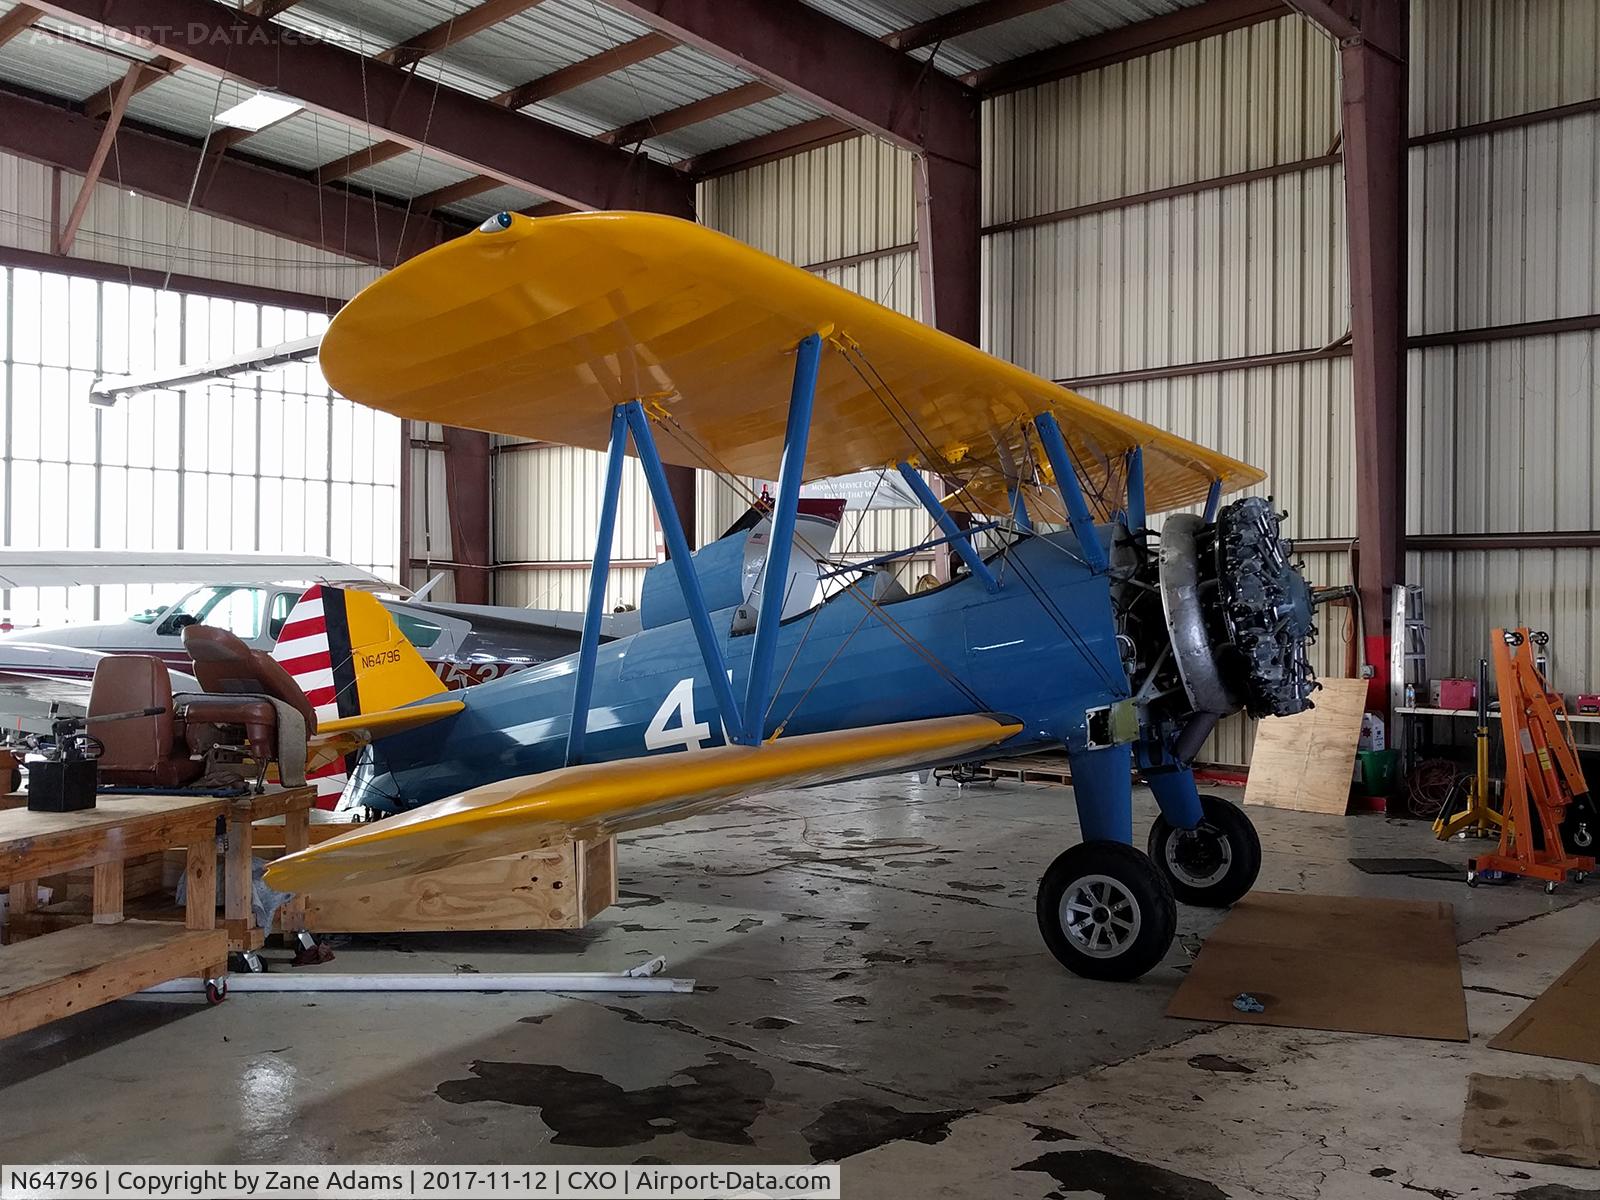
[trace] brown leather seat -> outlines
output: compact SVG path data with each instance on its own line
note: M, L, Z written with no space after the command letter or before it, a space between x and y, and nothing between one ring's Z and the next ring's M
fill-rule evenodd
M187 731L187 743L190 751L203 755L230 741L236 744L241 729L251 757L260 763L278 758L278 710L266 699L245 696L203 695L188 694L183 700Z
M267 654L251 648L235 635L223 629L194 624L183 628L182 641L194 664L196 677L208 693L269 696L299 711L305 719L307 736L317 733L316 712L302 690L284 668Z
M101 782L116 785L173 788L183 786L201 775L205 764L191 758L182 726L174 717L170 677L166 666L154 657L135 655L114 655L101 659L95 668L88 707L89 733L105 747L98 764ZM113 721L95 721L96 716L137 711L157 706L162 713Z

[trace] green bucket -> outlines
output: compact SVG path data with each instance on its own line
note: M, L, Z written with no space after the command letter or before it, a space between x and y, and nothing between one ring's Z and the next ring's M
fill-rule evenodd
M1377 797L1389 797L1395 794L1399 771L1399 752L1394 750L1358 751L1358 759L1361 766L1362 788L1365 795Z

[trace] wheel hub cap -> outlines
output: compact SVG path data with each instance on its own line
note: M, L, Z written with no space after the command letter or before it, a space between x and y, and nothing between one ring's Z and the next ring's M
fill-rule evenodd
M1193 887L1205 887L1217 883L1226 876L1233 862L1233 855L1230 841L1211 825L1203 823L1193 831L1179 831L1167 840L1164 855L1168 869L1176 878Z
M1126 951L1138 937L1143 922L1137 900L1122 883L1106 875L1088 875L1073 881L1063 893L1059 906L1059 920L1064 933L1077 950L1093 958L1112 958Z

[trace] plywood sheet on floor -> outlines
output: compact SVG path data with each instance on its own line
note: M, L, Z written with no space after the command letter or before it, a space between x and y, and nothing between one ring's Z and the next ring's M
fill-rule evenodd
M1346 814L1367 688L1365 680L1329 678L1314 696L1315 708L1293 716L1266 719L1258 723L1244 800L1249 804L1336 815Z
M1184 982L1169 1004L1166 1015L1182 1018L1461 1041L1468 1040L1466 1007L1451 904L1272 893L1253 893L1240 901L1208 939ZM1241 1012L1232 1002L1243 992L1263 1003L1262 1013Z
M1468 1097L1463 1119L1460 1148L1469 1153L1510 1160L1584 1168L1600 1168L1600 1086L1584 1078L1500 1077L1475 1073L1470 1076Z
M1554 983L1489 1043L1493 1049L1600 1065L1600 941L1592 946Z

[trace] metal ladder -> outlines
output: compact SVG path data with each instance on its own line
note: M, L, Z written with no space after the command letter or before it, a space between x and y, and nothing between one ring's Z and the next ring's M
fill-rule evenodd
M1430 700L1427 667L1427 625L1424 614L1423 588L1419 585L1396 585L1392 594L1390 706L1392 725L1390 747L1399 751L1402 771L1410 768L1414 754L1416 722L1404 709L1427 706Z

